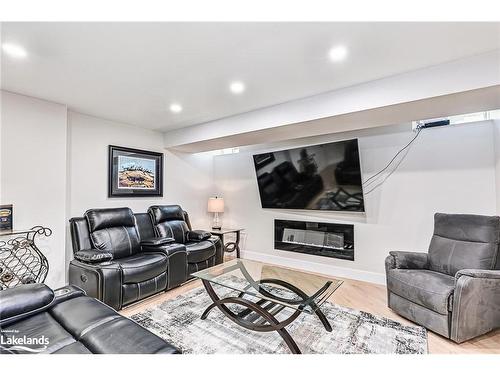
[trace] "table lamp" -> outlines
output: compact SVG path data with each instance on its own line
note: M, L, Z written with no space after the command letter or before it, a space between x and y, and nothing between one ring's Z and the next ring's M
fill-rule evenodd
M224 199L216 196L217 197L210 197L208 201L208 212L213 213L214 213L213 221L212 225L212 229L219 230L222 228L221 223L219 216L219 213L223 213L224 211Z

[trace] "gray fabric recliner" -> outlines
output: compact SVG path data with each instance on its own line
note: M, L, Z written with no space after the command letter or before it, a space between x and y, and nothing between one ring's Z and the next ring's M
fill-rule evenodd
M460 343L491 331L500 327L500 256L499 252L500 234L500 217L473 215L435 213L434 233L427 253L392 251L385 261L388 297L388 306L400 315L456 342Z

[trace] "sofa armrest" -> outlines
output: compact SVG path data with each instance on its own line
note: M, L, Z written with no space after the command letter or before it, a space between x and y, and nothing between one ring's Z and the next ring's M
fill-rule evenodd
M454 277L458 280L462 276L467 276L475 278L496 279L500 279L500 270L492 270L470 269L464 269L458 271Z
M188 231L186 234L186 240L189 242L200 242L209 239L212 235L210 232L202 230L191 230L193 231Z
M154 237L156 238L152 238L141 240L140 245L142 246L153 247L160 246L168 244L175 242L176 241L172 238L168 237Z
M110 252L105 252L94 249L86 249L78 251L74 254L75 259L85 263L89 263L92 264L106 262L113 260L113 256Z
M389 266L389 269L428 269L428 254L419 252L397 251L390 251L388 256L386 260L386 270Z
M463 269L456 273L455 287L453 301L450 338L456 342L460 343L491 331L500 327L500 270Z
M87 263L75 259L70 262L69 269L69 284L76 286L84 291L88 296L99 299L108 305L117 310L121 309L122 295L122 271L120 265L113 261L98 263Z
M7 289L0 291L0 323L3 325L45 310L53 303L55 298L54 293L49 287L43 284L27 284L25 285L21 285L14 288Z

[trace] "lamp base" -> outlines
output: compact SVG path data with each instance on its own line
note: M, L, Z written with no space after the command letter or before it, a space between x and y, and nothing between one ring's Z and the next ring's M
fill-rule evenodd
M219 217L219 213L215 211L212 223L212 229L215 230L220 230L222 228L221 221Z

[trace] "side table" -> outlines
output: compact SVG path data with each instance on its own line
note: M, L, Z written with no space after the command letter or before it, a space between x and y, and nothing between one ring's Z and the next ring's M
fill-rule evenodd
M236 251L236 257L240 259L240 245L241 231L245 229L241 228L232 229L228 228L222 228L220 229L208 229L207 231L213 235L219 237L222 243L225 252L230 253ZM224 243L224 234L236 233L236 238L234 242L230 242Z
M47 227L37 226L30 229L24 230L4 230L0 231L0 290L14 287L21 284L40 283L44 282L49 269L49 265L47 259L37 246L34 239L38 236L50 236L53 232Z

